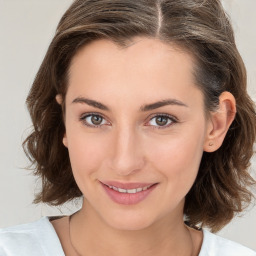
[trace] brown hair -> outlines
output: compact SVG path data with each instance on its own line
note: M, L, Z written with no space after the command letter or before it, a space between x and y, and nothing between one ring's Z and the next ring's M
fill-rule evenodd
M94 40L105 38L124 46L135 36L143 36L160 39L164 42L175 44L188 52L192 53L196 61L194 72L196 82L204 95L206 112L213 111L218 107L219 95L224 91L230 91L234 96L237 103L237 114L227 134L222 146L216 151L212 153L204 152L196 181L186 197L184 213L191 225L201 224L209 227L213 231L219 230L233 218L235 213L241 212L246 203L250 203L252 195L246 186L251 185L255 182L247 171L253 154L253 146L256 134L256 118L255 107L246 90L246 71L242 60L236 47L232 28L219 0L76 0L65 13L58 24L57 30L35 79L27 99L27 104L32 120L34 129L24 142L24 149L35 168L35 174L42 178L42 190L36 195L35 203L44 202L53 205L59 205L82 195L73 177L67 149L63 146L62 141L65 130L63 119L65 108L65 97L67 89L68 72L71 60L81 47ZM56 94L61 94L64 100L62 107L55 100Z

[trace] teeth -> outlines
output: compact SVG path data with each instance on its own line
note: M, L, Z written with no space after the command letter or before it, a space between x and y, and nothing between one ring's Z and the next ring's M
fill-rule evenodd
M118 191L118 188L113 186L112 189L115 189L113 190Z
M137 191L137 189L131 189L129 190L128 188L127 193L136 193Z
M124 189L118 188L117 190L122 193L126 193L127 192L126 189Z
M109 186L107 185L108 187L112 189L121 193L128 193L133 194L139 192L144 191L151 187L151 185L141 188L129 189L118 188L113 186Z

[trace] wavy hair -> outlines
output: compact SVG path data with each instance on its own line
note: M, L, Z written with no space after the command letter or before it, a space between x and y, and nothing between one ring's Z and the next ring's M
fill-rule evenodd
M173 44L194 56L195 61L194 74L196 83L204 95L205 112L215 111L218 106L220 94L225 91L231 92L235 97L237 104L237 113L221 147L213 153L204 152L196 180L185 200L184 212L191 226L196 225L208 226L213 232L217 231L225 225L251 201L253 195L247 187L255 183L248 171L253 153L253 146L256 134L256 118L255 105L248 95L246 89L247 80L245 67L235 43L233 30L228 17L219 0L75 0L62 17L27 98L27 105L33 124L33 130L23 143L25 151L31 162L34 169L34 174L42 178L42 188L35 198L34 203L44 202L53 205L60 205L82 195L73 177L68 152L62 142L65 129L63 118L65 114L65 99L68 83L68 73L71 60L80 48L92 41L103 38L111 40L117 44L124 46L131 42L133 37L140 36L159 39L164 42ZM62 106L58 105L55 99L56 94L61 94L64 100Z

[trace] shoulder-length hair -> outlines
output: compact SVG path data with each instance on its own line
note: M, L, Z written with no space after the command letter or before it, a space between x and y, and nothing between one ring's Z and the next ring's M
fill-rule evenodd
M246 70L235 43L233 31L229 19L223 9L219 0L76 0L65 13L59 23L54 37L34 81L27 99L27 104L33 123L33 131L26 139L23 144L26 153L34 166L34 173L42 178L42 189L36 196L34 203L44 202L53 205L59 205L82 195L73 177L68 152L62 143L65 128L63 118L65 114L65 99L68 83L68 73L71 60L81 47L92 41L103 38L111 40L117 44L124 46L130 42L134 36L141 36L159 39L164 42L173 44L193 55L195 60L194 75L197 85L203 93L206 113L218 109L219 95L226 90L234 94L237 104L237 113L234 121L231 126L221 147L213 153L204 152L196 181L186 197L184 211L190 225L197 225L208 226L213 232L219 230L233 218L235 214L241 212L246 204L250 202L252 195L246 186L253 185L254 181L248 172L253 151L256 133L256 120L255 105L248 95L246 89ZM61 107L55 100L57 94L61 95L64 100Z

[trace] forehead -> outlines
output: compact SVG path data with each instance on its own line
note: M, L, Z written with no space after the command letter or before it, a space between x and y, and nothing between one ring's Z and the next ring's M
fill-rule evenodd
M180 47L173 43L167 43L163 42L158 39L142 37L134 37L131 41L127 42L125 46L122 46L110 40L104 39L96 40L89 43L82 47L73 58L71 62L70 70L77 69L82 63L92 67L93 67L95 63L99 67L107 63L111 64L115 63L121 64L122 62L127 65L122 65L123 68L127 67L130 69L140 63L144 62L144 64L147 63L147 65L140 66L139 70L144 68L142 67L148 68L153 65L159 65L160 63L167 64L174 61L179 64L191 71L192 71L194 59L192 55Z
M138 92L143 91L143 95L145 99L149 97L151 102L153 96L163 98L167 96L179 99L181 97L188 95L188 90L199 90L195 85L193 72L194 66L194 60L192 56L175 45L164 43L160 40L141 37L137 37L129 44L124 48L109 40L103 39L95 41L81 48L72 60L69 72L69 90L73 97L78 97L77 93L85 95L109 96L113 97L114 94L121 96L129 95L134 98L138 97Z

